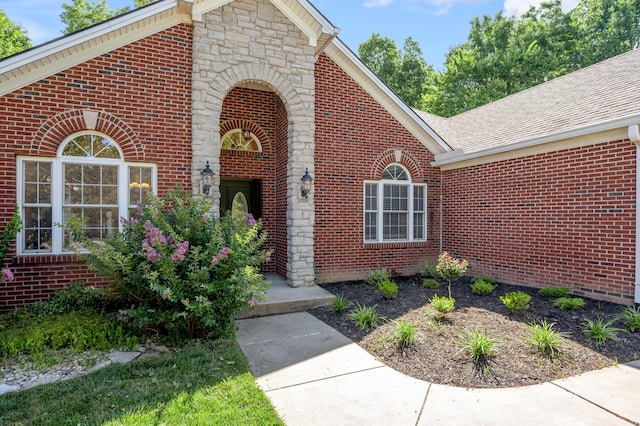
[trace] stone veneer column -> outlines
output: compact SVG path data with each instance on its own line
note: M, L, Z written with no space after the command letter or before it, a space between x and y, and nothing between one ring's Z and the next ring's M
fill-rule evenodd
M215 174L212 195L214 212L219 212L220 204L220 135L219 123L223 100L232 88L243 83L260 84L273 90L282 100L286 107L288 118L287 211L288 246L287 277L290 285L294 287L311 286L315 285L314 262L314 213L313 190L308 200L300 195L301 178L307 166L312 174L314 170L315 96L315 63L314 48L308 45L308 40L291 21L268 1L252 1L238 0L205 14L202 22L194 22L193 54L192 109L193 114L192 169L192 182L194 194L200 192L200 172L208 159Z

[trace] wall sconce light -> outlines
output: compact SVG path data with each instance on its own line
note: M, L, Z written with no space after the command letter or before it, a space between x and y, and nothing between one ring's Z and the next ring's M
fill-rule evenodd
M305 172L301 179L302 182L301 187L301 196L307 198L308 198L309 195L311 191L312 180L313 180L310 174L309 173L308 168L305 168Z
M242 135L245 141L247 141L247 142L251 140L251 131L249 128L245 127L243 128L242 129Z
M214 174L212 169L210 167L208 159L205 168L201 171L202 181L202 193L206 196L208 196L213 183L213 176Z

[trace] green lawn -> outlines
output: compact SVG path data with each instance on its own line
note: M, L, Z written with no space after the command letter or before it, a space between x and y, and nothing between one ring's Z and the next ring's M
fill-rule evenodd
M0 395L0 425L243 425L283 425L264 393L257 387L248 367L246 359L235 342L230 339L189 346L175 353L167 354L155 359L134 362L126 365L114 365L93 373L67 381L41 386L22 392Z

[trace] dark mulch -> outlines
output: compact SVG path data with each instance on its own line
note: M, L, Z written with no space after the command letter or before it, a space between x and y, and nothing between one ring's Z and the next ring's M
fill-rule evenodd
M584 308L574 311L564 311L554 307L552 299L539 296L536 289L510 285L499 284L491 296L477 296L471 292L468 278L463 278L452 284L452 295L455 299L455 310L439 321L428 300L435 294L447 296L447 283L442 281L438 290L423 289L421 277L396 278L399 289L397 299L386 301L380 291L360 281L326 284L321 286L335 295L342 294L355 304L370 306L377 305L377 312L386 317L387 321L376 329L361 330L346 316L349 310L339 314L332 313L329 307L318 308L308 311L361 346L387 365L407 375L434 383L471 387L511 387L546 382L638 359L640 355L640 333L618 333L618 341L610 340L599 346L583 334L582 327L585 318L596 320L599 316L610 319L624 307L613 303L588 299ZM566 334L561 343L560 352L553 356L540 354L524 341L525 330L528 324L545 319L555 325L555 329ZM486 331L489 337L497 340L493 356L479 364L472 362L467 351L460 343L459 335L464 330L471 331L475 329ZM530 309L523 315L510 315L498 296L513 291L523 291L532 296ZM394 327L401 319L415 325L419 335L417 343L404 350L399 350L393 342ZM624 328L622 324L615 323L616 327Z

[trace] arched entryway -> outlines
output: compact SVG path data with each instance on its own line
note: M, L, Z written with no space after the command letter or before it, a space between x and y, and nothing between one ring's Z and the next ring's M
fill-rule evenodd
M301 195L300 180L307 168L314 173L314 139L315 125L313 80L301 80L295 85L277 70L262 64L239 64L227 68L212 81L193 89L193 181L194 194L200 190L200 172L205 162L209 160L214 174L210 197L213 203L213 212L217 214L221 211L223 180L245 181L259 191L261 216L270 235L268 243L274 250L272 268L294 287L315 286L314 261L314 211L313 190L306 196ZM241 136L245 129L257 141L260 149L245 150L223 149L222 139L231 131ZM237 139L240 145L244 145L243 140ZM230 142L224 145L235 145Z
M231 212L239 214L245 211L263 220L264 228L268 234L266 248L273 250L272 261L264 267L264 272L275 272L283 276L287 276L288 241L287 236L287 173L288 151L288 122L286 110L283 102L277 94L267 86L254 84L251 88L245 87L235 87L228 92L223 101L220 117L220 136L221 140L220 163L220 214Z

